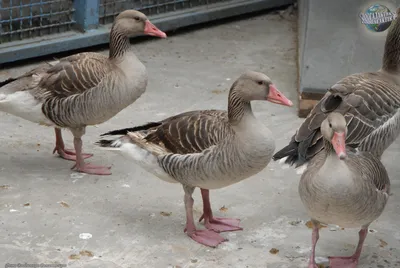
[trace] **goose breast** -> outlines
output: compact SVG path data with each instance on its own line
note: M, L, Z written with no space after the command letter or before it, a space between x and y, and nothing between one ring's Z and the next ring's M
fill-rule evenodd
M124 82L127 91L126 94L130 99L125 101L129 102L133 102L138 98L144 93L147 86L148 81L148 77L146 68L144 65L137 57L133 52L127 52L126 56L123 59L118 65L125 76Z
M363 166L363 173L360 172L360 165L350 163L356 163L360 164L360 159L356 159L356 155L347 161L340 160L334 155L330 155L320 168L313 168L314 163L312 163L303 175L299 187L299 193L302 201L305 206L308 213L312 218L326 224L334 224L346 228L354 228L371 223L374 220L381 214L388 198L388 194L380 187L374 184L373 171L378 169L374 165L370 166ZM314 161L318 162L319 157L325 153L321 152Z

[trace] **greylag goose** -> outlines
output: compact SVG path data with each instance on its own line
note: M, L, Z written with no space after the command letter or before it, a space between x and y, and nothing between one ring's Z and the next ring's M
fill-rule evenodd
M124 135L110 140L104 139L97 142L99 146L109 150L116 150L140 165L146 170L164 181L182 184L185 193L184 198L187 219L185 231L189 237L198 242L207 246L214 247L226 240L216 232L242 230L237 219L215 218L212 212L209 196L209 190L225 187L243 180L259 172L266 167L270 160L275 148L274 140L271 133L253 114L250 102L256 100L266 100L271 102L288 106L292 106L292 102L279 92L271 81L266 75L255 72L246 72L235 81L230 90L228 100L228 111L212 110L189 111L170 117L158 122L154 122L141 126L111 131L102 135ZM203 203L203 214L200 219L204 219L207 230L197 230L195 226L192 211L194 201L192 197L195 187L201 188Z
M380 158L383 153L399 135L400 131L400 27L400 15L391 24L386 39L382 68L375 72L357 73L344 78L331 87L325 95L316 105L302 124L287 146L274 154L273 159L282 163L293 165L301 172L306 168L307 162L324 148L324 144L320 127L322 121L332 112L338 112L345 116L349 133L346 140L347 146L360 150L369 151ZM400 13L400 7L396 13Z
M0 111L6 112L30 121L55 128L56 145L53 153L57 151L62 158L77 162L74 166L79 172L102 175L110 175L110 167L103 167L83 162L92 154L82 154L82 142L81 138L85 133L86 126L103 123L131 104L143 94L147 85L147 77L146 68L135 55L130 46L129 37L142 34L166 38L166 34L153 25L142 12L134 10L126 10L118 15L115 20L110 33L110 43L109 56L90 52L77 54L57 60L55 64L46 64L26 73L19 77L8 79L0 84ZM74 136L74 145L75 151L65 149L60 128L69 128Z
M349 134L346 125L346 120L342 114L334 112L328 115L321 125L321 130L325 149L320 152L311 160L300 181L299 190L300 197L313 223L312 244L312 252L308 268L317 268L315 261L315 249L319 234L318 223L333 224L346 228L352 228L361 227L357 249L351 257L330 257L330 268L353 268L357 267L363 244L368 232L368 226L381 215L389 198L390 188L390 182L386 169L377 157L369 152L357 151L350 147L346 150L345 136Z

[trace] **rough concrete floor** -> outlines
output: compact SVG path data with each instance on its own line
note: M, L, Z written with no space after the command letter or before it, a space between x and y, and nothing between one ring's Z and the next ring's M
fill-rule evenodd
M215 214L241 218L244 231L221 234L230 240L214 250L196 243L183 234L185 218L181 186L161 181L116 154L99 151L93 144L99 134L112 129L135 125L192 109L213 108L226 108L227 91L233 81L246 69L261 71L270 76L281 91L292 100L296 100L295 22L282 19L279 15L269 14L206 28L170 37L166 40L153 40L135 45L138 55L148 67L150 80L147 92L135 103L110 121L96 127L88 128L84 141L84 150L96 153L91 162L113 165L111 176L94 176L78 174L69 170L73 163L51 155L54 144L53 130L5 114L1 115L0 184L0 210L0 263L59 263L74 267L124 267L216 267L306 267L310 251L311 230L304 225L308 219L297 193L299 177L292 169L283 169L274 161L260 174L230 187L210 192ZM370 226L374 230L367 238L359 267L400 267L399 194L398 161L389 161L399 157L400 143L394 143L384 156L384 161L391 176L393 196L381 218ZM253 105L256 116L271 129L276 138L277 149L286 144L302 120L297 118L296 109L260 102ZM317 250L317 256L352 254L358 239L358 230L340 230L323 228ZM19 74L33 67L32 65L2 71L1 78ZM199 191L195 191L195 218L201 215L202 205ZM65 131L65 139L72 146L71 134ZM276 255L269 252L272 248L280 250Z

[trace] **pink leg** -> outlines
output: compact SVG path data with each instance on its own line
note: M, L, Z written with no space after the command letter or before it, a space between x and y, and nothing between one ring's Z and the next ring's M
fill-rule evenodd
M308 268L318 268L317 264L315 262L315 251L317 242L319 238L319 233L318 222L314 221L313 222L312 240L312 251L309 262Z
M62 129L56 128L55 129L56 144L53 151L53 155L56 151L58 153L61 158L72 161L76 161L76 154L74 150L65 149L64 141L63 140L61 130ZM94 155L92 154L82 154L83 159L86 159Z
M368 232L368 226L364 226L359 232L359 240L358 245L355 252L352 256L344 257L329 257L330 263L329 267L334 268L356 268L358 263L359 258L361 254L362 248Z
M194 202L192 196L186 192L185 186L184 185L185 193L184 201L185 203L186 215L187 221L185 231L187 235L197 242L204 245L211 247L215 247L219 244L228 240L219 235L219 234L209 230L197 230L194 223L193 212L193 204ZM192 191L193 193L194 187Z
M203 202L203 215L200 217L199 221L203 220L204 218L205 226L207 229L212 230L216 232L222 232L242 230L244 229L239 226L240 220L241 219L223 218L214 218L213 215L210 202L209 195L209 190L207 189L201 189L201 191Z
M72 169L76 168L77 171L83 173L98 175L111 175L110 168L112 167L97 166L89 163L85 163L81 153L82 149L82 142L81 138L74 137L74 145L76 153L76 163L72 168Z

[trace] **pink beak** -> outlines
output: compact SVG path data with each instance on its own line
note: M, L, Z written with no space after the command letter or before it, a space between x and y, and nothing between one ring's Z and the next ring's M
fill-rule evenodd
M340 160L344 160L346 157L347 156L345 144L345 134L346 133L342 132L341 133L335 132L331 142Z
M284 96L273 84L270 84L269 89L269 93L267 97L267 100L273 103L284 105L289 107L293 105L292 101L291 101Z
M152 36L154 36L162 38L167 38L167 36L164 32L160 30L153 24L148 20L147 19L145 23L144 34L146 34Z

